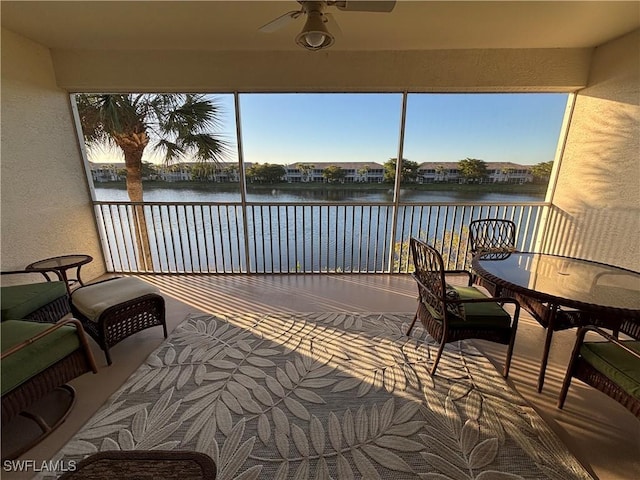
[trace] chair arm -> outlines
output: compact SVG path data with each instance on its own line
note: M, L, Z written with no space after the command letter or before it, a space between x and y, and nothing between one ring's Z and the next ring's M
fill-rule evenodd
M51 269L41 268L34 268L27 270L22 270L4 271L0 272L0 275L15 275L19 274L26 275L30 274L39 273L45 277L46 281L52 281L48 274L49 273L55 273L59 280L64 281L59 271Z
M419 292L422 290L427 290L425 291L431 292L431 289L424 285L424 284L418 277L415 273L414 271L411 275L416 282L417 283Z
M44 337L64 326L71 324L75 325L81 346L85 351L91 367L94 373L97 373L97 368L85 333L81 323L78 319L72 318L61 320L45 330L30 338L5 350L0 356L0 360L4 359L9 356L25 348Z
M607 341L616 345L638 359L640 359L640 353L631 349L625 345L623 341L621 341L615 336L607 332L601 328L596 326L590 325L579 327L577 334L576 345L577 349L584 341L587 332L593 332L597 334L607 340Z

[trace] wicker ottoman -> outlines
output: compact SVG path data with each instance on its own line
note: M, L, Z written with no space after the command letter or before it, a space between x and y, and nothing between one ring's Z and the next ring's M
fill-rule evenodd
M65 473L58 480L102 480L116 478L142 480L216 480L216 465L212 458L203 453L193 451L163 450L152 450L146 451L130 450L128 451L102 451L85 458L76 465L76 470Z
M148 328L156 326L162 326L164 331L164 337L167 338L167 333L164 298L160 294L159 289L139 279L131 277L122 277L104 281L81 287L73 291L71 297L71 306L72 314L81 321L85 330L98 344L104 351L108 366L112 363L109 351L110 348L131 335Z

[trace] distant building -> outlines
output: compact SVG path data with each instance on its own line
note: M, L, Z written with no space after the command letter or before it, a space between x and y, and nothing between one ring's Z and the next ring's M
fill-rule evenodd
M192 180L192 174L191 170L188 165L182 164L178 164L167 167L163 167L161 165L158 169L158 175L161 180L169 182L184 181L188 181Z
M286 181L290 183L321 183L326 181L323 171L330 166L336 166L341 168L345 172L344 183L382 183L384 175L384 166L375 162L318 162L310 163L301 162L285 166L286 172Z
M118 171L126 167L124 163L117 164L95 163L90 163L90 169L92 177L94 183L99 183L120 181L121 179L119 175L118 176Z
M339 166L345 173L343 183L382 183L384 179L384 165L374 162L299 162L285 166L285 174L283 181L291 183L323 183L327 181L322 172L329 166ZM187 181L204 181L228 183L237 183L240 179L238 163L226 162L204 164L197 162L185 162L168 166L157 165L157 178L166 182ZM487 176L482 182L489 183L506 183L519 184L533 182L531 167L510 162L486 162ZM458 162L425 162L419 165L417 183L459 183L464 180L459 171ZM125 163L97 163L89 162L92 178L97 183L120 181L125 180L117 173L125 168ZM245 163L247 169L253 163Z
M482 181L488 183L508 183L519 184L528 183L533 181L533 177L530 166L521 165L510 162L485 162L487 169L487 177ZM425 162L419 165L417 183L460 183L464 177L460 174L458 162Z

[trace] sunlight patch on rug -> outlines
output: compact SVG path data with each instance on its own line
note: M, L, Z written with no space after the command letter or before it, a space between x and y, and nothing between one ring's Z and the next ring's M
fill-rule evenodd
M349 479L353 478L436 479L544 479L591 478L534 410L512 390L483 355L466 341L447 346L435 377L428 375L433 345L421 328L415 328L411 337L404 336L411 314L334 312L322 313L209 316L191 314L86 424L54 459L77 460L102 450L191 449L209 454L217 464L219 480L244 479Z

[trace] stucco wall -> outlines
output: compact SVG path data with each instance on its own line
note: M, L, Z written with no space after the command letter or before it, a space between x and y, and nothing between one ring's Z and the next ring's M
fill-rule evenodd
M2 29L2 63L1 80L2 136L0 168L1 178L1 214L0 221L2 270L21 269L33 261L47 257L75 253L88 253L96 260L82 268L83 279L88 280L105 273L104 265L77 139L74 129L68 94L57 87L49 50L22 37Z
M222 92L243 91L260 92L315 91L412 91L416 92L479 91L571 91L586 86L591 48L575 49L474 49L470 50L317 52L296 51L248 52L166 52L162 51L114 52L110 51L54 50L52 54L58 85L70 91L196 91Z
M587 87L577 95L566 144L552 201L555 207L550 223L566 234L566 240L562 245L547 240L546 247L550 251L592 259L640 271L640 29L630 34L597 48L594 54Z

